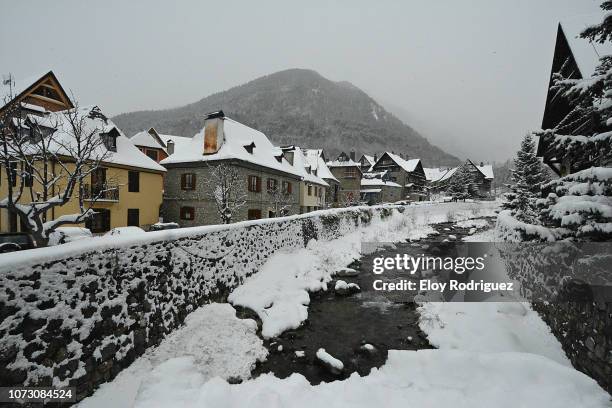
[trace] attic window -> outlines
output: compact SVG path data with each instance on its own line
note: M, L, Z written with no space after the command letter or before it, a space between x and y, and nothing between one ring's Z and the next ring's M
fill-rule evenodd
M116 128L112 128L109 132L105 133L100 133L100 136L106 148L110 151L117 152L117 140L118 132Z
M281 155L276 155L275 158L279 163L282 163L283 154L279 154Z
M254 142L251 142L251 144L243 146L248 153L253 154L253 151L256 146Z

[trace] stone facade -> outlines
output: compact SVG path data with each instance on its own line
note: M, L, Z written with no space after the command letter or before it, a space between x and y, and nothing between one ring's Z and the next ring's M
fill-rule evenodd
M163 217L165 222L176 222L182 227L217 224L222 222L217 210L215 203L210 197L205 183L210 177L212 166L202 162L191 163L173 164L166 165L167 173L164 182L164 194ZM266 183L268 178L276 179L280 187L284 181L292 184L292 192L287 199L287 216L300 213L299 200L300 180L295 176L270 170L260 166L250 165L246 162L232 161L231 165L238 169L240 175L244 182L241 186L243 192L246 196L246 204L237 210L233 217L234 222L243 221L249 219L249 210L258 210L263 218L274 217L274 206L266 189ZM195 188L191 190L182 190L181 185L181 175L189 173L195 174ZM258 176L261 181L261 192L251 192L248 188L248 182L249 176ZM181 218L181 207L194 207L194 218L189 220Z
M393 160L390 156L385 153L372 168L372 172L380 172L385 171L387 172L386 176L388 180L392 181L402 186L402 199L409 199L413 201L419 201L427 199L426 195L423 194L426 180L425 173L420 162L418 164L412 172L407 171L396 163Z
M0 266L0 383L4 386L76 386L78 401L89 395L98 385L111 380L149 347L159 344L164 337L182 324L187 314L205 303L226 300L229 291L258 269L275 251L302 248L312 239L334 239L370 222L374 218L384 218L396 211L404 211L403 207L364 207L355 209L333 210L236 226L221 226L168 231L150 232L145 235L63 248L44 248L23 259L16 258Z
M360 198L361 182L362 174L359 166L332 166L328 165L329 168L334 177L340 182L340 188L338 200L340 204L358 202Z

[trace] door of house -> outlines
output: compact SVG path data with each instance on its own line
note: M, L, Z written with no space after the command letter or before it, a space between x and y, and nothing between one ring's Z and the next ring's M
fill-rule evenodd
M110 230L111 220L111 215L109 209L92 209L97 213L90 217L86 223L86 227L93 233L102 233L106 232Z

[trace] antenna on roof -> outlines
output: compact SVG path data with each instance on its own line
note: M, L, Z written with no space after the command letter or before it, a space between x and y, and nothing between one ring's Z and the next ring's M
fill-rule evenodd
M13 94L12 96L13 86L14 88L15 84L14 78L11 73L7 74L9 75L3 75L3 82L2 82L4 86L8 85L9 87L9 94L12 98Z

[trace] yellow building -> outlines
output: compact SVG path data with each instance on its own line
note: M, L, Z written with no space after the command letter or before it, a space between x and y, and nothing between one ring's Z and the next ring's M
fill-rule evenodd
M83 108L78 108L79 115L87 118L87 125L102 142L98 147L97 157L103 157L102 165L87 177L83 186L85 206L94 210L96 214L86 222L86 226L94 233L103 233L113 228L127 226L138 226L144 228L159 221L159 212L162 201L164 168L139 150L130 141L102 112L97 106ZM18 126L27 130L30 123L35 123L38 129L48 127L54 141L59 141L58 154L62 163L71 168L71 159L65 151L61 151L61 145L71 143L70 134L63 111L74 108L54 74L50 72L33 81L28 81L22 84L12 81L8 90L6 83L2 92L5 101L9 101L0 110L0 115L8 111L8 107L20 104L19 115L21 119ZM46 221L52 221L64 215L79 213L78 191L74 191L69 201L64 205L55 207L46 213ZM24 230L18 216L6 209L0 209L0 232L12 232ZM7 170L2 166L0 177L0 199L7 197L9 180ZM30 193L22 195L20 203L28 203L44 200L39 196L34 196ZM12 183L18 187L21 183L21 167L10 170L16 174ZM59 163L51 161L49 174L61 174L61 169ZM39 191L36 180L26 183L28 190L35 193ZM61 181L55 185L61 189Z

